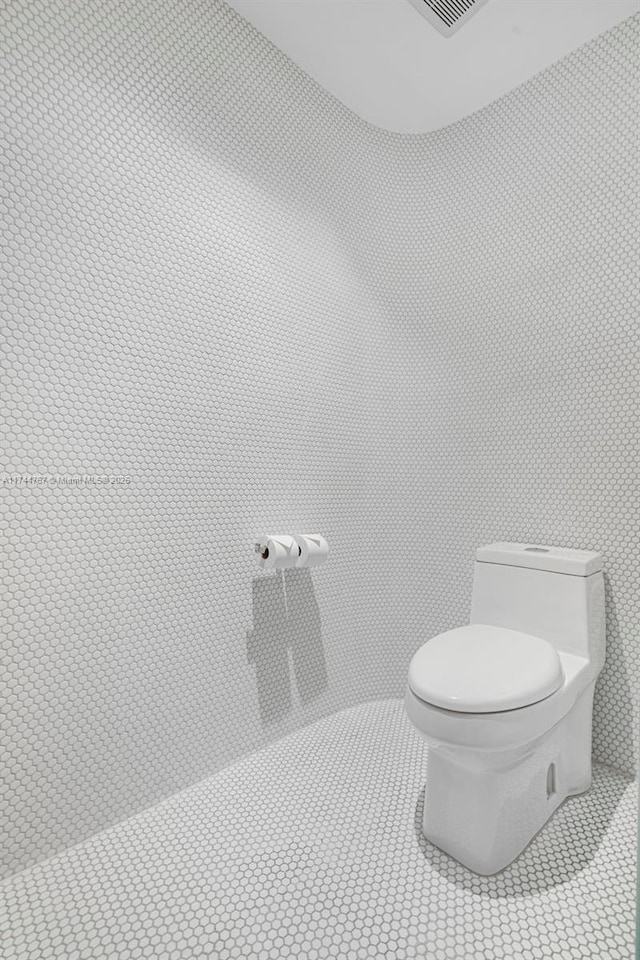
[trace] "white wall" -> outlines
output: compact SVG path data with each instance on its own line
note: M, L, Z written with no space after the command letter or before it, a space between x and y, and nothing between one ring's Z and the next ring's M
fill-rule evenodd
M630 684L638 681L638 598L630 583L638 565L633 540L638 335L632 323L633 260L631 50L638 23L624 25L480 114L439 134L415 138L382 133L342 108L221 2L125 0L116 4L40 0L3 7L2 42L8 85L6 292L6 473L130 475L128 486L5 485L13 591L9 596L5 693L9 709L2 764L7 773L7 872L67 846L300 725L357 701L401 695L408 659L422 639L467 617L473 548L483 541L509 537L604 549L610 577L610 659L598 698L597 756L629 765ZM332 544L331 563L311 574L288 577L286 616L280 578L258 574L251 544L267 529L323 531Z

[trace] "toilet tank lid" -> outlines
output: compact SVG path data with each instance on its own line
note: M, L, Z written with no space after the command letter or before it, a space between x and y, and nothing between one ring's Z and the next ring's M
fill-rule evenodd
M476 559L480 562L522 567L585 577L602 570L603 566L602 556L596 552L579 550L527 543L504 543L500 542L481 547L477 550Z

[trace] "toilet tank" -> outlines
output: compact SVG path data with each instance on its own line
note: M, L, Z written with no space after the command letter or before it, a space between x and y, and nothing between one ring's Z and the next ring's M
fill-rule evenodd
M605 645L605 617L603 563L599 553L531 544L495 543L478 549L474 569L471 616L471 623L483 623L509 628L542 637L552 643L557 649L588 658L600 669L604 661Z

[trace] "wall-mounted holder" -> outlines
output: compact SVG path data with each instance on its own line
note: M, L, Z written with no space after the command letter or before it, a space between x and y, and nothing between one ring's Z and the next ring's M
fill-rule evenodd
M327 559L329 551L328 542L319 534L300 534L295 536L287 535L267 535L260 540L254 543L254 551L259 557L261 568L280 570L320 565Z

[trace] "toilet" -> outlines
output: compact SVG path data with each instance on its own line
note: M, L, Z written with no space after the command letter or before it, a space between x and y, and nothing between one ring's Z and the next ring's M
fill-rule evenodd
M422 827L425 838L473 871L485 875L495 874L515 859L566 797L583 792L590 787L592 707L595 683L605 658L605 616L603 564L599 553L527 544L497 543L478 549L474 569L470 623L431 638L416 652L410 664L405 703L409 718L428 743L427 779Z

